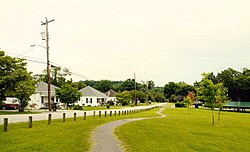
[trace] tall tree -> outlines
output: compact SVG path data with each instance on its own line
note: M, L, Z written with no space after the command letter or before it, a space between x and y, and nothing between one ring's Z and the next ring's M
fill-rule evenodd
M99 80L101 81L96 81L95 86L94 84L94 88L102 92L105 92L111 89L112 89L112 81L108 80Z
M68 108L68 104L70 103L74 103L79 100L82 95L80 92L79 93L77 88L72 86L72 84L66 83L62 85L61 88L57 89L56 90L56 95L58 95L58 97L62 103L65 103L67 108Z
M0 51L0 109L4 99L8 96L16 97L20 100L21 104L26 105L25 104L29 98L29 97L35 90L34 81L32 80L31 73L28 73L26 67L27 64L24 59L16 58L11 57L6 55L3 51ZM24 106L23 105L21 110L22 112L24 108Z
M62 68L57 66L53 66L53 64L50 69L51 79L51 84L56 85L54 86L60 87L65 83L67 82L67 77L71 75L70 71L68 70L70 69ZM34 77L36 80L48 83L47 70L48 69L44 69L42 73L43 74L38 74L34 75Z

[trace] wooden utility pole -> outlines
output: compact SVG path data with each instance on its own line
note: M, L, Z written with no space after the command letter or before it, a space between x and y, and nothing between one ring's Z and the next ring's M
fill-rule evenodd
M134 96L135 102L135 106L137 106L136 92L136 74L134 72Z
M53 20L54 22L54 19L49 21L48 20L46 16L45 20L46 18L46 22L44 24L43 21L41 25L45 25L46 27L46 33L45 31L46 37L46 42L47 58L47 70L48 86L48 106L50 112L51 110L51 82L50 71L50 67L49 52L49 38L48 27L48 23L52 22Z

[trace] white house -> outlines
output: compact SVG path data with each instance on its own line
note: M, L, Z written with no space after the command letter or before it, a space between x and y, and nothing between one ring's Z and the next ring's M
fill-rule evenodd
M30 105L36 104L35 108L37 109L44 108L48 108L48 84L44 82L38 82L36 85L36 90L34 94L32 95L31 95L30 99L31 99L28 103L28 108L30 108ZM55 89L59 87L57 87L51 84L51 104L54 103L59 103L59 101L56 97L55 93Z
M82 93L82 97L81 97L79 102L78 100L78 104L82 106L84 105L85 106L98 106L103 104L106 103L108 97L103 93L89 86L88 86L78 91Z
M105 94L108 98L107 97L107 101L111 101L115 103L116 103L117 100L115 96L117 93L116 91L115 93L115 91L111 89L112 90L110 90L106 92L105 93Z

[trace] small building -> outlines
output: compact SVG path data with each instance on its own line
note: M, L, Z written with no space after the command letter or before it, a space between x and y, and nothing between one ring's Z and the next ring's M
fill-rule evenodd
M97 106L102 105L106 103L108 97L103 93L89 86L88 86L78 91L82 93L82 96L78 102L79 105L82 106Z
M48 108L48 84L44 82L38 82L36 85L36 89L34 94L32 95L31 95L30 99L31 99L28 103L28 107L26 108L31 108L32 105L36 105L32 108L39 109L44 108ZM58 105L59 101L56 96L55 94L55 90L59 87L57 87L51 84L51 104L53 103L57 103Z
M107 101L111 101L115 103L116 103L117 100L115 96L115 95L118 93L113 90L111 88L109 91L105 92L105 94L108 98L107 97Z

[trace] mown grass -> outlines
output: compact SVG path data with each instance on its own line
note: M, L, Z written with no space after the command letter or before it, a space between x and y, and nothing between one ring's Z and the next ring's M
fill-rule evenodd
M83 109L83 111L98 110L107 110L109 109L105 106L95 106L97 107L93 106L84 106ZM109 110L110 109L122 109L127 107L125 106L110 106Z
M164 118L157 118L129 123L118 127L115 132L125 145L127 151L132 152L139 152L137 151L150 152L183 151L224 151L240 151L245 152L250 151L250 115L245 113L223 112L221 114L221 121L216 120L214 127L211 121L211 110L196 109L192 109L189 115L187 113L187 109L183 108L178 109L176 108L167 108L164 112L168 116ZM216 113L215 118L217 118L217 111Z
M47 121L37 121L33 122L33 128L28 128L28 123L21 123L9 124L8 132L3 132L3 125L0 125L1 130L0 131L0 151L17 151L22 152L37 151L41 151L62 152L66 151L68 152L89 151L92 143L91 139L91 134L94 129L98 126L105 123L115 120L128 118L141 117L156 116L155 112L157 111L157 108L152 110L133 114L130 115L116 116L109 117L111 116L104 117L104 115L99 119L97 115L94 119L91 116L87 117L87 120L83 120L83 117L78 117L75 123L72 118L68 118L64 124L61 119L53 120L51 125L47 125Z
M24 114L37 114L42 112L35 112L27 111L23 112L15 111L0 111L0 115L11 115Z

